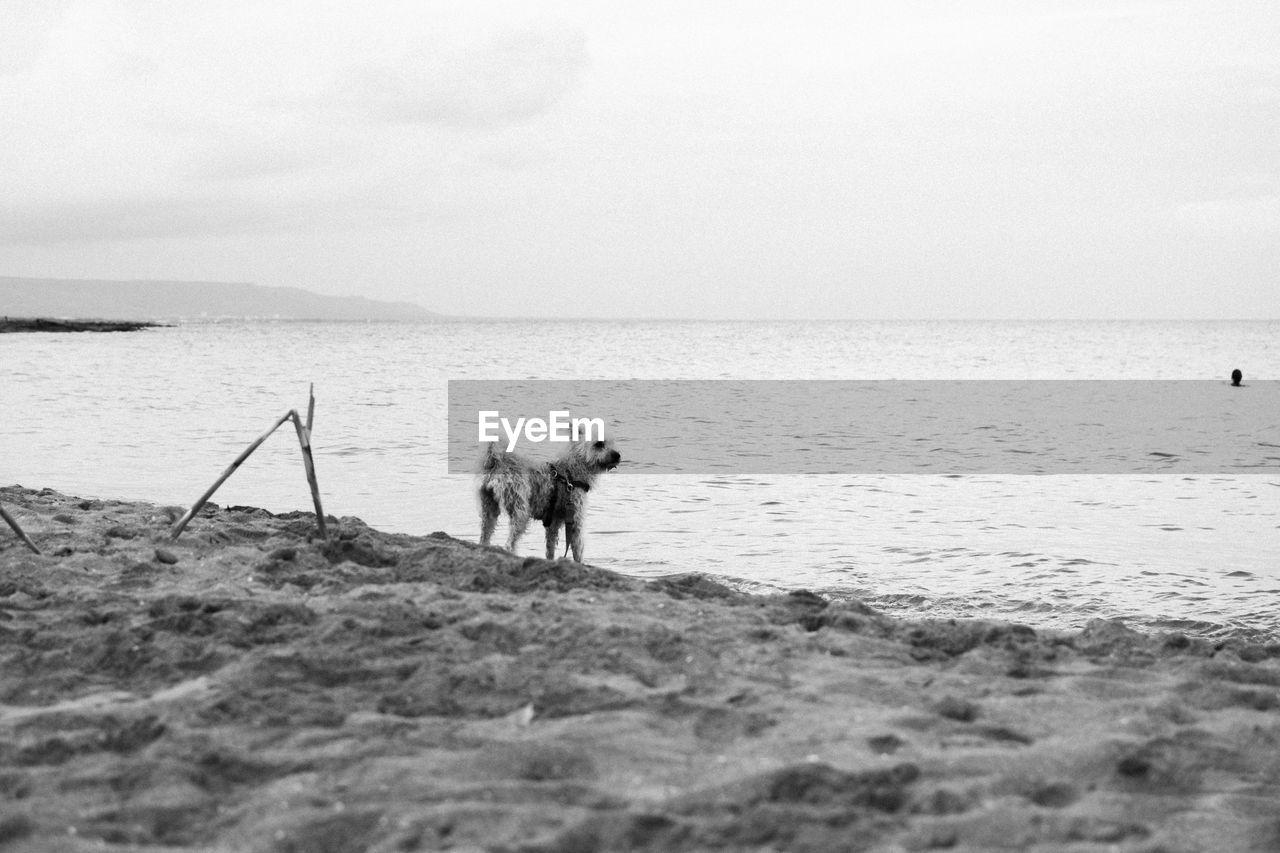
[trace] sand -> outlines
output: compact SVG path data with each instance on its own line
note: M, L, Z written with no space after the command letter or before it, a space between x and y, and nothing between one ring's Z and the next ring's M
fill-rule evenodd
M1063 634L998 622L902 621L853 602L832 602L811 593L749 597L696 574L645 582L570 562L518 558L438 533L421 537L380 533L353 518L331 519L331 541L317 541L310 514L207 506L175 543L166 531L183 509L8 487L0 499L45 553L38 557L0 526L0 846L6 851L150 850L305 851L854 851L858 850L1231 851L1280 850L1280 646L1137 633L1111 621Z

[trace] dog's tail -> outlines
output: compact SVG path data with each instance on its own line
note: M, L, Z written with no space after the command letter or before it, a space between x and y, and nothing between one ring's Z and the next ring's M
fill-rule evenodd
M480 470L482 474L487 474L491 473L498 467L504 456L503 452L500 448L497 441L487 443L481 455L480 464Z

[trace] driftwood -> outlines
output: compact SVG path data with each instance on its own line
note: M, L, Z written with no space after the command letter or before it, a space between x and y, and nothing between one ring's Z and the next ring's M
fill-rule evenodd
M21 528L18 523L5 509L2 504L0 507L0 516L13 530L24 543L36 554L42 554L39 549Z
M309 393L308 413L305 424L295 408L283 415L265 432L245 449L194 504L191 508L172 528L171 538L176 539L191 520L209 500L216 491L263 442L275 432L281 425L290 420L294 423L302 454L305 472L312 495L319 534L323 539L328 535L315 471L310 439L315 407L314 388L313 384Z

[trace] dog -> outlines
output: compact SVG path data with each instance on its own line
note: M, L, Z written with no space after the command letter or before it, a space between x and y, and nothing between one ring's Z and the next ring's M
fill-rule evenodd
M501 510L507 513L509 524L507 550L513 553L531 520L541 520L546 530L546 558L554 560L561 527L565 527L568 546L576 562L581 562L583 554L583 522L587 494L601 473L612 470L621 462L621 456L608 440L574 442L563 455L552 462L537 462L513 453L503 452L496 443L489 443L481 461L479 492L481 511L481 545L489 545Z

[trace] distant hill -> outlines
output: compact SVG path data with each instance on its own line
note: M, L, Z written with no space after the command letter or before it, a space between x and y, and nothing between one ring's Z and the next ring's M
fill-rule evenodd
M292 287L273 287L244 283L169 281L72 280L0 277L0 316L122 320L191 320L229 318L268 318L322 320L402 320L445 319L413 303L377 301L358 296L344 297L327 296Z

